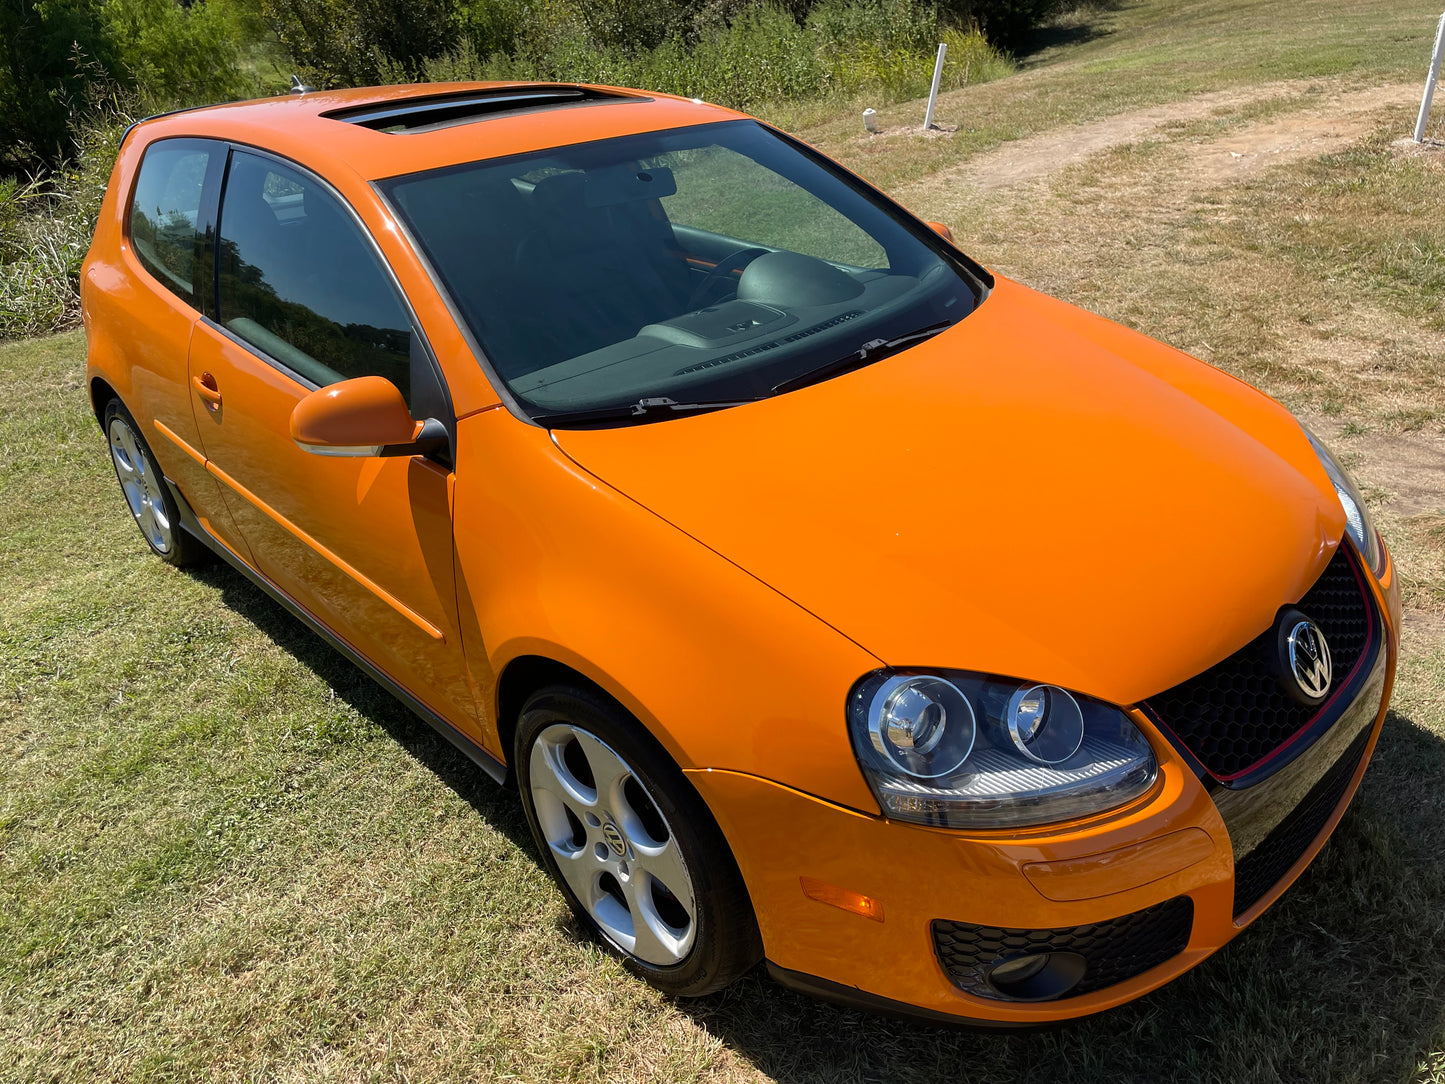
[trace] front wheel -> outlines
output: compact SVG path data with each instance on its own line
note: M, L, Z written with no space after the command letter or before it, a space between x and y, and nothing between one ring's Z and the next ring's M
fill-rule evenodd
M582 923L620 954L629 967L664 992L676 996L698 996L723 988L754 965L762 953L747 891L724 838L701 799L667 755L633 719L604 697L583 690L557 686L534 693L523 708L516 736L516 765L526 815L545 865Z

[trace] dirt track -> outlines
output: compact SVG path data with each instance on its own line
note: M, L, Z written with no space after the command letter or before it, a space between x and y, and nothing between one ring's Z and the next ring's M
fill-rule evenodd
M1201 121L1250 105L1310 93L1321 85L1317 80L1263 84L1246 89L1222 91L1052 131L1003 145L926 179L927 185L960 181L985 190L1007 188L1042 179L1095 154L1143 139L1177 124ZM1191 172L1208 184L1239 178L1270 164L1329 153L1364 135L1372 127L1371 113L1383 107L1408 104L1419 96L1419 87L1410 83L1328 92L1309 105L1203 143L1191 158Z

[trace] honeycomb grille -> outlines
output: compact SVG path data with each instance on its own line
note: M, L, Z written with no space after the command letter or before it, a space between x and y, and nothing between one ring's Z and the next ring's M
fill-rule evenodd
M1362 757L1372 731L1367 729L1359 735L1331 769L1322 777L1294 810L1246 857L1236 867L1233 911L1236 918L1255 904L1282 879L1316 839L1339 804Z
M1284 693L1272 664L1275 629L1271 629L1224 661L1148 701L1147 707L1190 749L1210 773L1223 779L1238 776L1267 757L1308 724L1319 710L1299 704ZM1330 648L1336 689L1347 682L1360 661L1370 638L1371 613L1346 545L1342 544L1316 583L1296 605L1320 627Z
M1028 930L981 926L937 919L932 924L936 954L953 984L966 993L997 1000L1010 1000L988 983L986 975L996 961L1026 954L1069 951L1085 959L1084 977L1066 995L1072 997L1111 986L1142 973L1174 957L1186 947L1192 930L1193 902L1187 897L1178 897L1138 912L1103 922L1069 928Z

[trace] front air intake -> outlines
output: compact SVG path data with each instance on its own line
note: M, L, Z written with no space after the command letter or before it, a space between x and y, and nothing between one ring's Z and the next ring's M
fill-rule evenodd
M931 927L938 960L954 985L966 993L990 999L1038 1001L1085 994L1131 979L1175 957L1187 947L1193 926L1193 900L1184 895L1131 914L1076 927L1044 929L995 928L957 921L935 920Z

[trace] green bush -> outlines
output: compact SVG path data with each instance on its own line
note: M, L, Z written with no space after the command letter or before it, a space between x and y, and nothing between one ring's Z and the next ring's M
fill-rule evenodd
M806 25L817 41L817 47L830 66L831 88L852 95L868 91L880 92L882 99L898 100L927 94L931 85L932 61L939 41L950 46L941 89L955 89L967 83L986 82L1012 71L1012 64L992 46L975 26L964 29L942 25L936 9L910 0L826 0L812 11Z
M954 25L979 27L991 43L1001 49L1010 52L1018 52L1034 30L1065 8L1076 6L1078 0L939 0L940 12Z
M487 0L487 2L465 5L460 9L459 22L461 37L454 49L442 51L444 56L447 52L467 51L483 57L498 53L509 54L517 50L528 35L548 36L542 5L525 0Z
M101 18L99 4L90 0L0 0L0 174L40 169L57 163L74 149L68 126L71 116L81 106L96 75L106 76L119 66Z
M928 52L938 43L939 14L932 5L910 0L824 0L812 8L806 19L806 25L823 49L849 51L865 45L872 45L883 51Z
M79 125L74 135L79 149L67 165L44 178L22 182L14 178L0 180L0 341L52 333L79 324L79 275L122 134L131 117L117 109L114 102L108 116Z
M33 173L53 168L76 151L72 122L93 110L93 100L116 86L135 93L139 100L153 110L243 96L254 89L254 82L242 68L237 40L240 21L226 0L193 3L183 8L177 0L0 0L0 175Z
M367 85L383 82L385 75L399 73L405 82L421 78L424 61L459 48L465 16L457 0L260 0L261 15L279 39L305 82L321 87Z
M928 0L674 0L324 0L259 0L263 13L307 81L322 87L422 79L531 78L608 82L673 91L741 107L786 97L814 97L870 89L894 96L926 92L933 48L951 32L959 84L966 72L974 82L999 74L1004 59L985 42L990 27L1011 41L1059 4L1059 0L943 0L942 8Z
M135 88L146 104L159 108L224 101L252 95L260 89L241 66L239 42L247 26L243 11L220 0L194 3L184 7L175 0L102 0L101 13L107 37L123 68L121 83Z
M633 86L702 98L735 107L786 97L814 97L828 89L829 71L810 38L791 15L773 7L757 7L745 12L726 27L703 31L693 43L680 36L670 37L649 50L598 45L583 26L563 24L555 28L556 37L542 48L522 48L513 53L484 56L470 45L424 64L422 73L427 80L482 79L535 79Z

